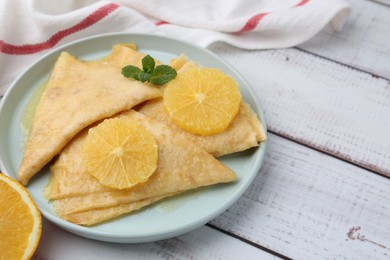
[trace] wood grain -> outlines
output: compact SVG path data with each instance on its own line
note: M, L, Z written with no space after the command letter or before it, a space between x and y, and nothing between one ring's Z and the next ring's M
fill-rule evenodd
M279 259L273 255L270 254L237 239L233 238L206 226L200 228L194 231L178 237L161 241L151 243L135 244L119 244L102 242L86 239L72 234L58 228L46 220L44 220L43 225L44 230L40 244L32 260L40 260L53 259L58 260L81 259L92 259L96 260L117 259L218 259L230 259L234 260L239 259Z
M265 112L269 130L283 136L384 175L390 176L390 141L388 137L390 132L390 81L372 76L371 75L295 49L291 49L260 51L250 51L242 50L223 44L213 45L212 50L232 64L249 82L255 91Z
M390 203L390 180L371 173L342 161L271 134L269 138L268 151L262 169L249 189L234 205L219 217L211 222L211 224L294 259L384 259L390 256Z
M364 0L349 1L352 7L351 14L340 32L334 32L329 25L325 28L313 38L299 46L299 48L327 58L371 73L375 75L390 79L390 68L389 64L390 58L390 44L389 40L390 16L390 7L370 1Z
M368 0L373 2L376 3L381 4L387 7L390 7L390 0Z

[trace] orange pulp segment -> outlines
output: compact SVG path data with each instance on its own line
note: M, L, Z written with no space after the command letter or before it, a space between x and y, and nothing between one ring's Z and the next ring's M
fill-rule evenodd
M215 134L225 130L238 112L241 99L241 95L237 84L232 77L222 72L221 70L212 68L202 68L194 67L179 73L175 79L168 83L164 90L163 102L165 110L175 124L191 133L205 135Z
M153 173L157 167L158 155L158 146L153 136L141 125L134 121L116 118L103 120L103 122L89 130L83 153L83 159L88 172L95 177L103 185L117 189L122 189L129 188L139 183L145 182Z
M30 259L38 246L40 240L42 229L42 221L40 212L26 188L12 178L0 173L0 259Z

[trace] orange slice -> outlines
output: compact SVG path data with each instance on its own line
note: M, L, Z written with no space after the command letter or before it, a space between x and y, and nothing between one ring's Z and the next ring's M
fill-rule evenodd
M38 246L40 240L42 228L42 221L40 212L26 188L13 179L5 175L0 173L0 259L30 259Z
M168 83L164 91L163 101L164 105L164 109L168 114L173 122L180 127L192 133L204 135L216 134L225 130L238 112L241 99L241 95L237 84L231 76L225 74L220 70L212 68L199 68L191 68L180 73L175 79Z
M116 118L112 118L104 121L97 126L90 129L86 141L83 152L83 159L88 172L92 175L97 178L100 183L106 186L118 189L122 189L129 188L139 183L146 181L153 173L157 167L158 153L158 146L153 136L143 127L134 121Z

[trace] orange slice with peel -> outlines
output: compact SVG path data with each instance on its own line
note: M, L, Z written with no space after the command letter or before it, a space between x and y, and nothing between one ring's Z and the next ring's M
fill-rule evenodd
M207 135L219 133L225 130L238 112L241 99L241 95L237 84L232 77L222 72L221 70L212 68L200 68L194 67L179 73L175 79L168 83L164 90L163 102L165 110L175 124L188 131L195 134Z
M5 175L0 173L0 253L1 259L30 259L34 253L39 243L42 230L42 220L40 212L27 189L15 180Z
M115 118L103 120L103 122L89 130L83 153L83 159L88 172L95 177L103 185L117 189L125 189L146 181L154 172L157 167L158 155L158 146L153 136L143 127L135 121Z

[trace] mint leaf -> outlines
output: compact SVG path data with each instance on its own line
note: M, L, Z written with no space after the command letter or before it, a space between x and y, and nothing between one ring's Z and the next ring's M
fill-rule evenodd
M155 62L153 58L149 55L145 56L142 60L143 71L147 73L152 73L155 67Z
M132 65L129 65L122 68L122 75L126 77L127 78L133 78L139 81L138 76L142 71L141 69L137 67Z
M151 77L151 74L143 71L141 71L138 75L138 79L139 81L144 82L149 81Z
M155 85L162 85L166 83L175 78L177 74L174 68L167 65L160 65L155 67L155 61L149 54L142 59L142 69L132 65L129 65L122 68L122 75L128 78L133 78L139 81L143 82L147 81Z
M167 65L160 65L156 67L153 72L149 81L151 83L155 85L161 85L166 83L175 78L177 74L175 70L171 67Z

